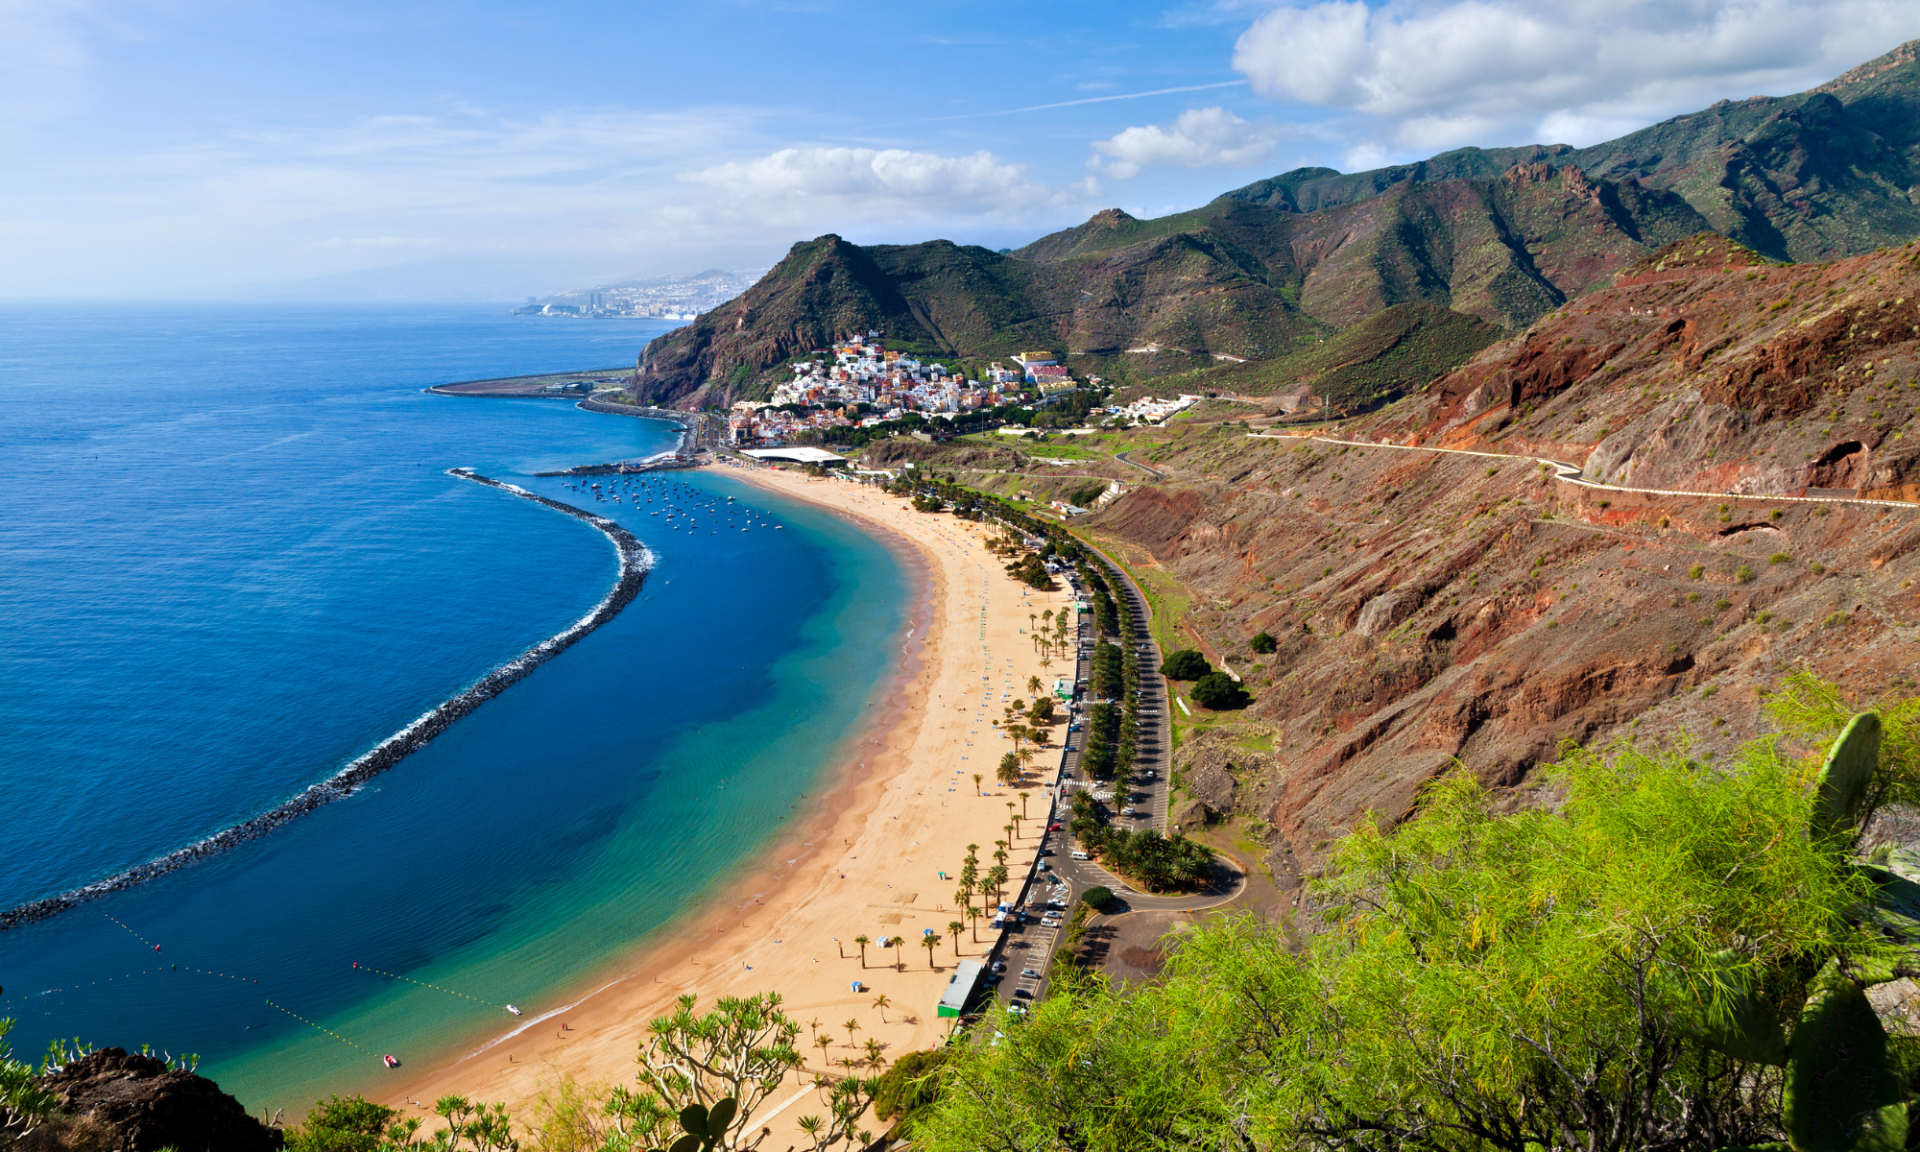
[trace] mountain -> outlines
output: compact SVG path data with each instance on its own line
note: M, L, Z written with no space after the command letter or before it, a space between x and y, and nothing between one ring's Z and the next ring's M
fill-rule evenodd
M1902 241L1920 231L1920 41L1913 41L1803 94L1727 101L1582 150L1563 145L1449 152L1421 162L1346 176L1325 168L1301 169L1226 193L1226 198L1303 214L1375 197L1401 185L1487 178L1521 163L1580 168L1590 179L1678 193L1716 230L1775 260L1827 260Z
M647 403L699 404L766 395L772 369L846 331L878 329L893 343L964 361L1038 347L1067 355L1073 367L1127 383L1230 360L1282 360L1397 305L1445 308L1502 328L1519 328L1599 287L1655 250L1709 228L1774 261L1828 260L1906 241L1920 231L1920 40L1803 94L1724 102L1587 149L1556 145L1455 150L1421 162L1354 174L1307 168L1247 185L1189 212L1144 221L1114 208L1006 254L946 242L860 247L830 235L796 245L775 269L740 297L647 346L633 387Z
M1283 889L1322 866L1329 842L1369 810L1394 823L1414 810L1423 786L1459 763L1494 787L1519 784L1570 740L1589 744L1628 734L1647 742L1692 732L1692 755L1709 760L1766 730L1754 696L1801 667L1837 682L1858 701L1878 700L1920 663L1920 529L1910 509L1849 503L1843 497L1920 498L1920 242L1825 263L1781 265L1712 232L1649 253L1602 287L1477 351L1458 368L1322 438L1266 433L1260 406L1212 399L1165 426L1076 436L1074 460L1005 459L1027 445L886 443L967 487L1043 503L1120 482L1128 491L1074 526L1151 586L1162 648L1193 647L1236 671L1257 700L1244 711L1178 717L1176 822L1233 821L1215 842L1235 852L1253 851ZM1315 347L1319 351L1371 330L1382 362L1419 332L1420 306L1404 305ZM1566 461L1606 486L1565 481L1539 459ZM1260 632L1277 640L1271 652L1249 650Z

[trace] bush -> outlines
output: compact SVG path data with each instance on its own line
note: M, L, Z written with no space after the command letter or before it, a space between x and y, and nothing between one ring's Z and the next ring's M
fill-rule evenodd
M1687 575L1689 579L1698 580L1704 576L1704 567L1699 565L1695 565L1688 570Z
M1755 578L1755 573L1753 569L1747 565L1741 564L1736 570L1734 577L1736 583L1743 584L1753 581Z
M1042 696L1035 700L1028 710L1027 716L1034 722L1043 724L1051 721L1055 710L1055 699L1051 696Z
M1785 552L1777 552L1768 557L1768 563L1775 565L1787 563L1792 559L1791 555Z
M1270 634L1263 631L1255 635L1250 642L1250 650L1257 654L1271 654L1277 651L1277 639Z
M1174 652L1167 656L1160 669L1161 673L1171 679L1195 681L1202 679L1214 671L1204 656L1196 650L1188 649Z
M1082 901L1097 911L1103 911L1112 905L1115 901L1114 895L1110 889L1104 886L1097 886L1087 890L1082 897Z
M939 1085L938 1073L946 1058L945 1050L906 1052L878 1079L873 1106L875 1118L884 1121L899 1119L894 1131L903 1136L916 1114L937 1101Z
M1215 671L1207 674L1196 681L1189 694L1196 703L1213 710L1224 710L1244 707L1251 700L1240 685L1224 672Z

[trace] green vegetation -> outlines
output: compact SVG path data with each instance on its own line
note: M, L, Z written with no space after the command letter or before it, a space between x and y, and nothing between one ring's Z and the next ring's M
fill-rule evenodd
M1115 903L1115 897L1111 890L1104 886L1095 886L1086 890L1082 895L1081 900L1088 906L1097 911L1104 911Z
M1160 667L1161 673L1171 679L1192 681L1200 679L1213 671L1212 667L1201 652L1191 649L1185 649L1169 653Z
M1249 645L1251 651L1260 655L1271 654L1277 651L1277 639L1269 633L1262 631L1251 638Z
M946 1059L946 1049L905 1053L878 1078L874 1096L874 1115L878 1120L894 1122L890 1133L896 1138L911 1136L914 1121L937 1099L938 1074Z
M1494 798L1463 769L1428 788L1419 818L1395 829L1367 821L1336 846L1328 878L1317 885L1326 926L1300 945L1249 917L1217 918L1184 937L1163 979L1131 993L1095 983L1045 1001L1005 1044L957 1051L942 1099L919 1132L927 1147L1167 1147L1500 1149L1718 1149L1789 1139L1800 1152L1900 1147L1905 1128L1897 1069L1914 1066L1920 1041L1886 1036L1859 994L1860 979L1891 978L1890 941L1853 913L1881 883L1848 862L1851 833L1821 834L1808 775L1771 740L1749 744L1729 768L1705 768L1680 749L1650 750L1623 744L1571 753L1547 774L1567 794L1563 806L1500 815ZM1832 728L1833 697L1803 678L1772 702L1774 715L1803 737ZM1881 754L1881 798L1911 792L1915 768L1905 706ZM1872 809L1848 738L1824 774L1853 827Z
M1435 377L1454 368L1500 338L1501 329L1476 317L1432 304L1407 304L1392 306L1326 340L1281 358L1215 369L1203 373L1204 384L1252 395L1278 394L1308 384L1336 415L1346 415L1370 410L1425 385Z
M1189 691L1190 698L1196 703L1213 710L1228 710L1244 707L1252 701L1241 685L1225 672L1213 671L1200 678Z

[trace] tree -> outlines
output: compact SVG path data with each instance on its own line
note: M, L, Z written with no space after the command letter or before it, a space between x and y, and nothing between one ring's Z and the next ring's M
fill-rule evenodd
M1027 818L1027 802L1031 793L1024 791L1016 792L1021 804L1021 813L1023 818Z
M948 922L947 929L952 941L952 948L957 958L958 954L958 940L960 932L964 930L966 926L960 919Z
M934 952L939 942L939 936L935 934L926 934L921 939L921 944L928 952L930 970L934 968Z
M1201 652L1191 649L1184 649L1173 652L1166 657L1160 668L1160 673L1170 679L1192 681L1201 679L1214 670Z
M1262 631L1251 638L1249 645L1251 651L1257 654L1271 654L1277 651L1277 639L1269 633Z
M1214 671L1202 676L1189 691L1189 695L1197 703L1212 710L1226 710L1244 707L1251 700L1240 685L1224 672Z
M1051 722L1055 709L1055 699L1049 696L1042 696L1034 701L1029 710L1028 715L1030 720L1037 724L1043 724Z
M860 952L860 957L863 971L867 966L865 955L865 949L871 942L870 938L864 935L855 936L854 941L859 948Z
M846 1027L849 1037L849 1045L852 1046L855 1042L855 1036L861 1028L860 1022L855 1018L849 1018L842 1027Z
M1105 911L1114 901L1114 895L1110 889L1104 886L1096 886L1090 888L1082 894L1081 900L1096 911Z
M1018 755L1013 752L1004 753L996 769L996 780L1003 785L1011 785L1019 780L1021 773L1021 765Z
M720 1101L732 1099L737 1107L714 1135L716 1148L736 1152L757 1148L766 1134L750 1122L759 1105L802 1065L802 1059L793 1045L801 1026L780 1011L781 997L774 992L747 997L721 997L706 1014L696 1014L693 994L678 997L674 1012L651 1021L639 1050L638 1092L617 1086L607 1108L624 1121L639 1147L660 1147L680 1137L670 1123L695 1104L707 1115L721 1117Z
M1030 693L1038 696L1042 691L1044 686L1040 678L1036 675L1030 675L1027 681L1027 688Z
M971 930L970 934L972 942L978 943L977 926L977 921L982 912L980 908L969 902L963 909L963 914L969 922Z
M980 788L983 778L983 774L975 773L971 776L976 786L976 796L983 795Z

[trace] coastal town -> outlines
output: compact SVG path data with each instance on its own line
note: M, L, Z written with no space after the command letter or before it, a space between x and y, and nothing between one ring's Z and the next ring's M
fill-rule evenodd
M1008 405L1043 406L1080 388L1099 389L1104 382L1096 375L1079 380L1049 352L1020 352L1007 362L991 361L972 378L940 362L923 360L911 352L887 348L876 331L850 337L791 363L792 377L776 384L768 401L736 401L728 418L728 443L737 446L777 446L840 429L875 427L914 413L951 424L969 414Z

